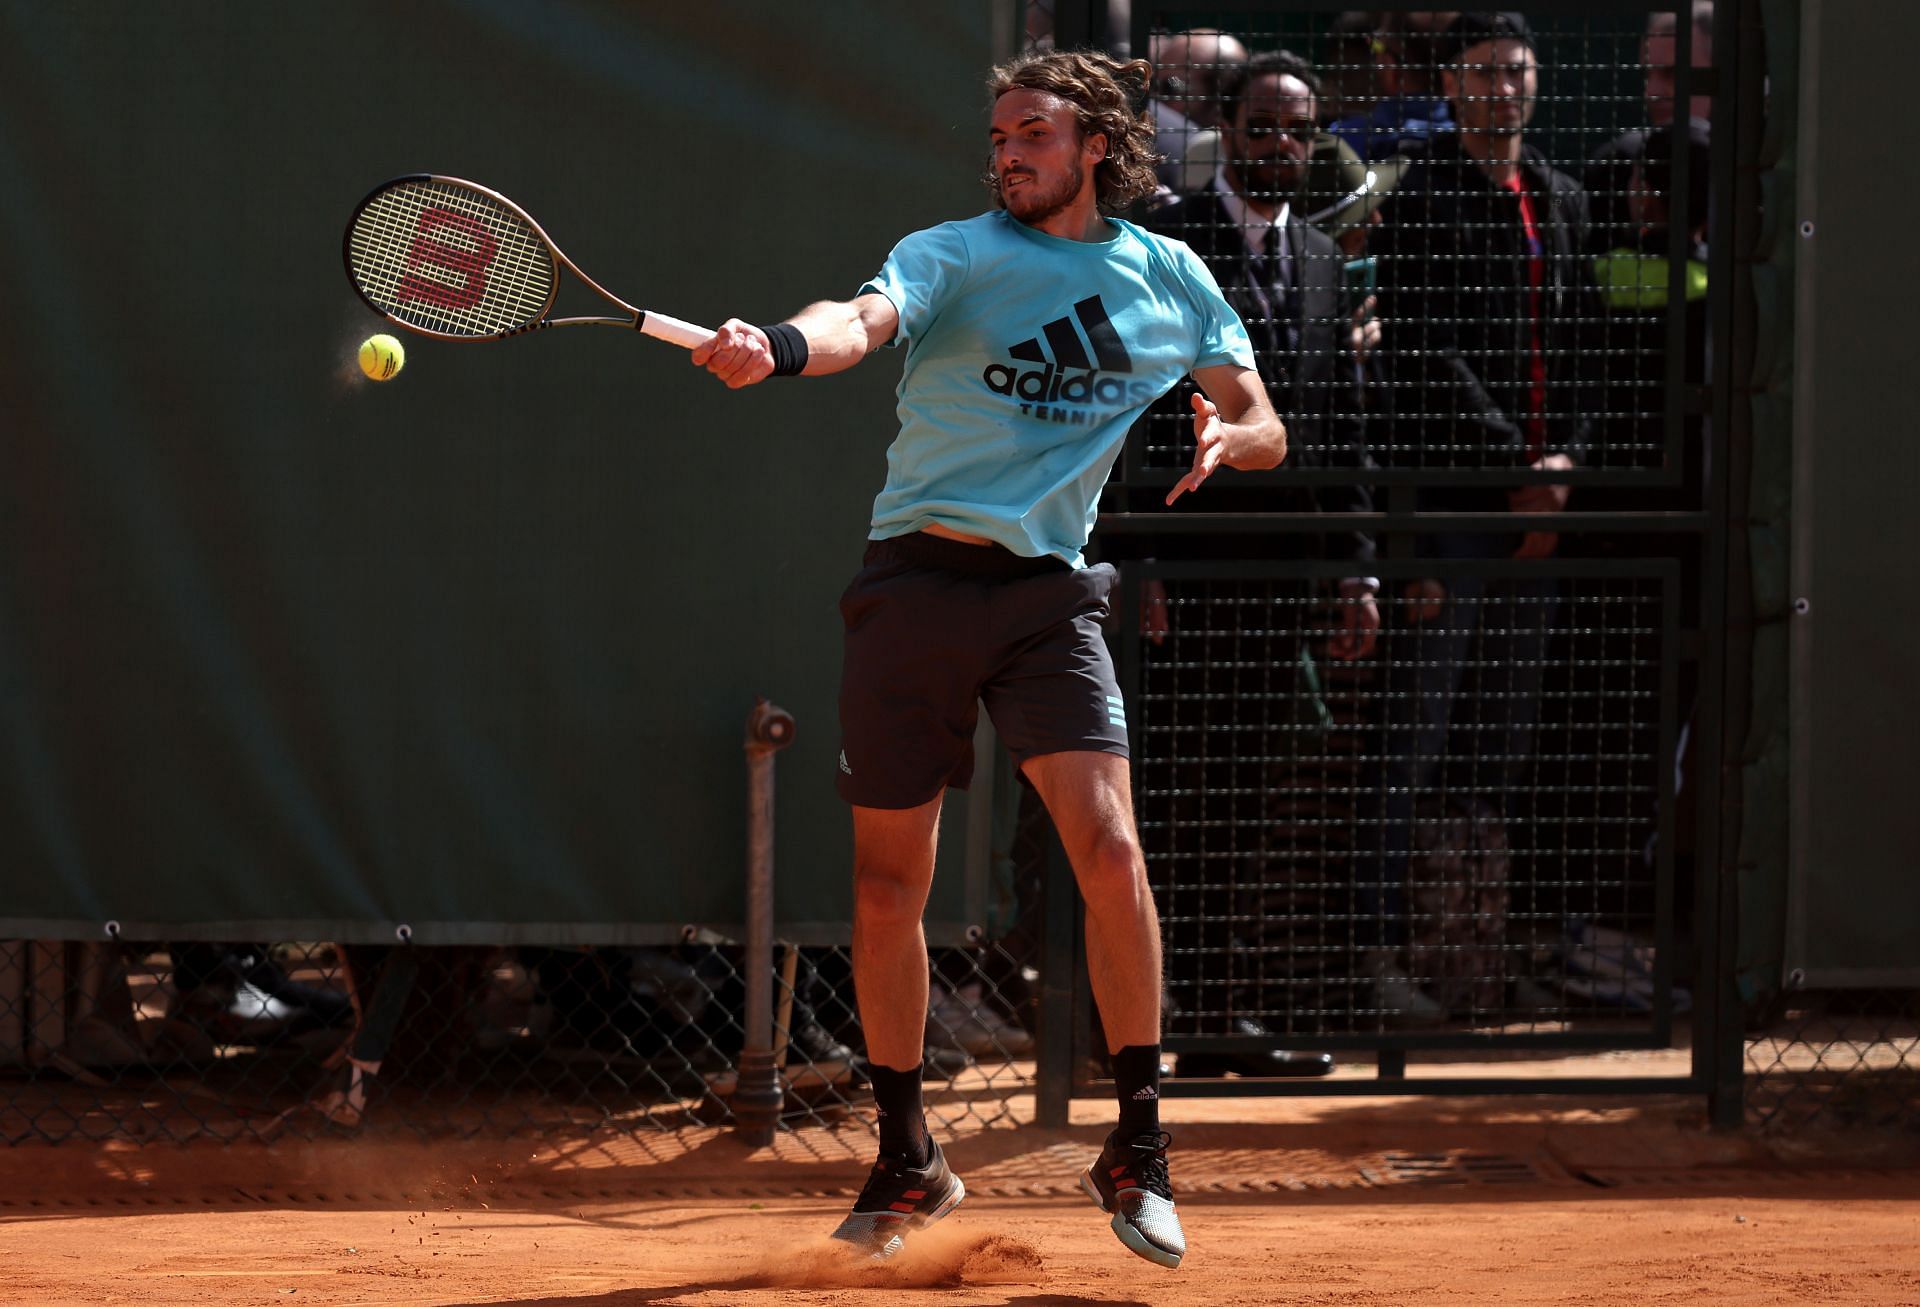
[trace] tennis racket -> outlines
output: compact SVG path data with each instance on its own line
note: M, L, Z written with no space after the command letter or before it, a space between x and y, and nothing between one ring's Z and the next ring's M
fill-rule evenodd
M497 340L552 326L599 325L627 328L690 349L713 337L709 329L627 304L582 272L522 208L496 191L457 178L417 174L392 180L376 188L356 206L345 233L344 255L349 278L358 294L376 313L406 330L445 340ZM563 268L619 309L624 316L550 317Z

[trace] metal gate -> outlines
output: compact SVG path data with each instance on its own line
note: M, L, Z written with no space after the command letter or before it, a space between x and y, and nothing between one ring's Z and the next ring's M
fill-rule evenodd
M1285 48L1315 71L1317 97L1343 97L1353 113L1337 154L1320 130L1309 157L1336 180L1300 192L1336 206L1360 177L1388 194L1379 226L1302 253L1337 260L1343 314L1373 295L1384 336L1352 385L1307 358L1331 347L1346 368L1359 344L1305 320L1262 356L1262 371L1293 434L1288 466L1271 473L1221 474L1175 513L1159 502L1191 458L1182 400L1147 418L1109 488L1095 541L1122 568L1124 600L1111 632L1132 712L1136 812L1163 927L1167 1053L1212 1071L1165 1081L1167 1095L1608 1092L1703 1092L1721 1122L1739 1114L1741 1016L1730 986L1720 796L1726 661L1742 653L1727 633L1726 522L1743 468L1728 462L1751 327L1737 310L1736 253L1753 241L1753 196L1736 193L1737 162L1758 148L1762 62L1750 4L1719 0L1711 66L1695 67L1689 6L1590 2L1530 6L1539 91L1525 134L1551 169L1606 183L1590 156L1647 122L1651 77L1667 50L1645 39L1655 13L1671 31L1671 104L1712 96L1711 128L1652 129L1660 171L1629 161L1595 197L1589 235L1648 217L1653 192L1672 218L1653 244L1650 229L1560 246L1531 227L1550 293L1577 260L1589 300L1532 309L1535 393L1510 376L1487 381L1488 398L1586 429L1572 469L1550 471L1447 433L1470 425L1433 381L1436 357L1500 366L1459 343L1474 312L1501 313L1484 272L1497 256L1491 224L1424 234L1468 190L1429 139L1381 140L1379 65L1424 66L1435 99L1463 69L1409 10L1361 29L1330 6L1135 5L1124 28L1104 6L1050 6L1058 35L1156 59L1159 94L1187 112L1160 123L1169 154L1189 156L1160 202L1161 228L1206 252L1225 286L1241 251L1198 192L1245 188L1265 154L1261 92L1297 90L1270 56L1244 79L1167 37L1196 30L1234 34L1253 55ZM1047 875L1042 1029L1039 1074L1041 1120L1057 1121L1106 1074L1069 874L1056 847ZM1570 1050L1692 1048L1683 1074L1454 1074L1450 1063L1543 1059ZM1253 1055L1275 1048L1373 1060L1376 1078L1261 1075ZM1516 524L1511 494L1549 481L1572 487L1557 513ZM1370 590L1380 619L1373 649L1357 658L1339 650ZM1559 537L1546 557L1511 556L1528 528ZM1691 194L1711 225L1694 233L1678 217ZM1555 336L1554 311L1579 321Z

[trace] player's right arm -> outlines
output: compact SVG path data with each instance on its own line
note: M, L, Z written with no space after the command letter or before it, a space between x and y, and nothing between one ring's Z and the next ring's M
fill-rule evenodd
M786 321L805 340L806 356L801 375L821 376L846 370L891 340L899 325L899 312L886 296L870 292L845 302L823 301L807 306ZM737 319L728 319L711 339L692 350L691 363L705 368L731 388L738 389L761 381L774 374L776 352L766 329Z

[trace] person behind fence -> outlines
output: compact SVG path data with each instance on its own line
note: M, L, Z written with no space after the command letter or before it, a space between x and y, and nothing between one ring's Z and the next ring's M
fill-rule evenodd
M383 1065L393 1047L414 992L420 969L420 950L410 943L399 945L340 945L340 964L354 998L354 1023L350 1034L327 1063L331 1073L328 1087L311 1105L330 1124L351 1130L361 1127L374 1101Z
M1645 73L1643 99L1646 125L1623 132L1596 151L1587 163L1582 182L1589 193L1592 219L1591 246L1599 255L1635 242L1643 227L1635 208L1638 197L1634 174L1651 138L1661 134L1677 120L1708 121L1712 115L1712 96L1704 94L1691 94L1683 112L1678 99L1678 16L1671 11L1650 13L1640 51ZM1690 68L1697 70L1713 66L1714 0L1690 0Z
M1150 105L1156 127L1156 147L1163 156L1155 171L1161 185L1173 193L1190 192L1208 184L1221 153L1221 117L1218 101L1218 84L1248 60L1248 50L1238 38L1209 27L1153 36L1149 52L1155 70Z
M923 926L944 788L968 783L976 706L983 699L1000 736L1055 821L1086 904L1088 966L1111 1051L1121 1121L1080 1181L1128 1249L1168 1267L1185 1255L1159 1122L1160 940L1131 807L1125 707L1101 630L1117 574L1083 559L1101 488L1135 419L1186 374L1195 376L1193 464L1168 501L1199 488L1218 467L1272 468L1285 456L1285 428L1268 403L1245 331L1206 267L1191 251L1113 216L1153 191L1153 123L1144 108L1150 65L1077 51L1021 55L992 71L988 182L993 209L906 236L850 301L816 303L770 328L730 318L691 358L734 389L778 376L840 373L889 342L906 348L886 484L875 502L863 566L840 600L845 632L837 787L853 810L855 857L854 979L880 1121L880 1156L837 1237L884 1259L914 1230L949 1213L965 1194L926 1129L919 1076L930 970Z
M1260 509L1345 513L1372 511L1364 473L1370 465L1351 347L1354 323L1344 282L1344 257L1331 239L1304 221L1294 202L1303 192L1313 147L1324 138L1317 127L1317 80L1310 64L1290 51L1263 51L1222 81L1220 91L1227 153L1209 184L1195 195L1165 201L1149 217L1153 229L1184 240L1205 261L1247 329L1270 399L1287 424L1295 466L1352 469L1354 483L1278 489L1261 496ZM1242 964L1270 953L1284 958L1289 946L1264 939L1270 915L1265 888L1229 887L1230 901L1183 939L1173 990L1195 998L1194 1033L1274 1040L1264 1019L1278 1000L1258 979L1268 968ZM1348 661L1370 654L1379 624L1370 534L1345 528L1324 534L1276 533L1257 545L1270 555L1335 557L1354 563L1354 575L1339 583L1327 653ZM1239 1053L1187 1052L1179 1058L1181 1075L1321 1076L1332 1069L1332 1057L1270 1048ZM1174 611L1160 582L1148 582L1143 616L1149 638L1165 637ZM1256 741L1242 731L1240 756L1287 757L1285 740ZM1236 613L1200 615L1203 630L1223 629L1237 645ZM1172 837L1180 828L1178 804L1152 824ZM1178 788L1204 792L1208 787L1203 767ZM1297 611L1311 608L1311 585L1301 583ZM1236 537L1226 548L1241 555L1251 542ZM1274 660L1298 667L1298 651ZM1177 391L1159 407L1179 408Z
M1336 15L1328 24L1317 65L1320 89L1317 99L1322 124L1366 116L1382 97L1381 70L1374 50L1381 16L1372 10L1347 10Z
M1439 71L1437 53L1446 28L1458 17L1459 10L1405 11L1388 10L1379 14L1372 47L1378 70L1375 75L1382 94L1376 102L1329 123L1329 131L1346 142L1365 160L1378 160L1421 151L1429 141L1454 131L1454 122Z
M1583 252L1588 220L1584 192L1525 140L1538 100L1540 72L1529 24L1515 11L1468 11L1449 26L1439 56L1458 131L1436 139L1402 178L1371 241L1378 261L1380 311L1390 324L1382 352L1397 395L1384 442L1374 446L1383 461L1428 468L1571 470L1586 453L1591 428L1582 382L1578 331L1600 315ZM1428 812L1429 842L1467 843L1491 882L1506 875L1502 824L1520 816L1559 589L1551 577L1490 575L1467 564L1406 585L1388 646L1382 781L1367 812L1371 853L1360 861L1364 961L1383 1021L1432 1022L1445 1016L1443 1005L1414 987L1398 948L1408 943L1403 892L1415 844L1415 801L1441 788L1465 797L1452 813ZM1557 552L1557 535L1528 525L1529 516L1564 509L1568 486L1538 482L1516 486L1428 482L1415 497L1419 510L1511 514L1510 528L1419 536L1421 554L1438 559L1545 559ZM1504 966L1509 955L1478 940L1456 954ZM1467 987L1483 1003L1485 986Z
M1708 210L1711 127L1705 119L1692 119L1652 133L1633 160L1629 178L1627 217L1632 234L1593 257L1594 276L1605 310L1594 341L1616 358L1607 379L1625 389L1624 397L1606 402L1600 425L1608 444L1646 448L1664 447L1669 403L1669 319L1676 309L1684 321L1681 385L1704 385L1707 358ZM1703 472L1703 416L1688 413L1683 417L1682 482L1677 491L1643 487L1585 487L1573 498L1576 508L1682 511L1699 502ZM1681 256L1676 265L1670 257L1677 227ZM1685 156L1685 188L1679 186L1678 156Z

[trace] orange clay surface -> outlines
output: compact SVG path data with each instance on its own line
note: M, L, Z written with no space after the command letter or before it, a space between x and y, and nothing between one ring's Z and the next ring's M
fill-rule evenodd
M0 1148L0 1303L517 1304L521 1307L624 1307L628 1304L1153 1304L1698 1304L1920 1304L1920 1184L1911 1135L1772 1139L1707 1131L1699 1099L1625 1096L1581 1099L1490 1097L1436 1101L1400 1098L1169 1100L1175 1185L1191 1248L1186 1266L1167 1272L1124 1251L1073 1181L1099 1144L1109 1106L1077 1102L1067 1130L1011 1125L944 1131L950 1158L971 1188L967 1203L885 1269L852 1263L824 1240L863 1179L872 1137L859 1127L800 1130L751 1155L725 1132L607 1133L572 1139L433 1141L372 1125L357 1139L187 1146L121 1143ZM1031 1119L1031 1102L1012 1101L1014 1119Z

